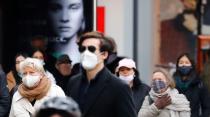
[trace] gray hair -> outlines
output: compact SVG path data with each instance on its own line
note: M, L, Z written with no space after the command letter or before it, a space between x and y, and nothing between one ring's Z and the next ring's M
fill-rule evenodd
M67 112L75 117L81 117L81 112L79 108L79 106L75 100L74 100L70 97L55 97L51 98L46 101L40 106L40 110L38 111L41 111L47 109L53 109L62 110L66 112Z
M44 74L45 72L44 68L40 60L35 58L26 58L25 60L20 63L20 73L23 74L24 70L24 68L29 67L35 70L35 71L40 72Z

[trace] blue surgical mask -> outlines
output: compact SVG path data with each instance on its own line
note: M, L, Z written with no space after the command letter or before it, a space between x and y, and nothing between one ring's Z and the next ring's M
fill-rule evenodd
M164 81L160 80L154 80L152 83L152 90L153 88L154 92L159 93L161 93L161 90L166 88L166 83Z
M177 68L178 70L181 74L187 76L185 75L189 75L189 74L192 69L192 66L181 66Z

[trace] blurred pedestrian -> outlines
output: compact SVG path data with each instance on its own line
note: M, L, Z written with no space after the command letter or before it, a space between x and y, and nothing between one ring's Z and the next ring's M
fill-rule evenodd
M150 91L148 96L145 97L142 107L139 112L138 115L138 117L190 117L190 109L189 102L186 97L182 94L179 94L178 90L176 89L175 88L175 83L173 79L168 72L163 69L158 69L154 71L152 76L151 91Z
M56 97L52 98L46 101L42 104L35 117L81 117L81 113L78 105L72 98L68 97Z
M118 65L116 71L117 76L127 84L128 84L131 89L133 93L133 97L136 111L138 114L138 112L140 109L144 100L145 96L148 95L149 91L150 91L150 87L142 82L139 77L139 73L136 67L136 66L135 62L131 59L127 58L123 58L125 59L120 60Z
M55 74L55 76L56 84L61 87L64 91L66 94L67 89L67 85L69 80L71 77L71 68L72 70L71 66L72 68L71 63L72 61L70 59L68 55L65 54L60 56L59 57L56 62L55 66L57 70Z
M10 94L13 95L16 90L17 90L17 86L22 82L22 78L20 72L20 67L19 69L20 65L20 61L21 62L27 58L28 56L26 53L20 52L16 54L14 61L14 66L12 70L8 73L7 74L7 82Z
M210 97L210 93L209 93L207 88L202 81L196 71L195 63L188 53L182 53L177 59L176 67L176 71L174 75L173 76L175 80L176 84L176 87L180 93L184 94L190 102L191 113L191 117L209 117L210 115L210 102L209 104Z
M6 76L2 68L1 63L0 66L0 117L7 117L9 112L10 106L10 100L9 91L7 87Z
M41 62L40 61L40 60L33 58L28 58L26 59L20 63L20 70L22 78L22 83L19 85L18 90L14 95L13 97L12 104L9 117L29 117L33 116L35 112L45 100L50 99L48 98L59 96L64 97L65 95L62 89L58 86L52 83L49 79L45 74L45 71Z

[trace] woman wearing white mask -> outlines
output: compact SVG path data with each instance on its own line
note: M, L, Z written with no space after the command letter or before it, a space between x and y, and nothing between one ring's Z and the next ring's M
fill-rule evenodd
M50 67L54 67L52 65L46 64L45 63L45 52L39 49L35 49L31 51L31 57L35 58L39 60L40 60L40 61L44 68L45 72L46 76L47 74L47 78L48 78L53 82L51 83L56 84L55 78L54 77L52 73L53 73L53 69L55 69ZM50 69L50 72L49 70Z
M28 58L26 59L20 63L20 71L22 75L22 83L19 85L18 90L14 95L13 97L12 104L9 117L31 117L44 101L52 97L54 97L59 96L64 97L65 95L62 89L56 85L51 83L51 81L46 77L45 72L43 66L40 61L40 60L32 58Z
M136 68L135 62L131 59L125 58L121 60L120 59L119 64L116 69L116 73L119 78L127 84L129 85L132 90L133 94L133 98L135 106L136 111L138 114L139 109L140 109L144 99L146 95L148 95L149 90L150 90L149 86L145 85L147 84L142 83L139 77L139 73Z
M154 71L152 76L151 91L150 91L148 96L145 97L143 104L138 114L138 117L190 117L191 113L190 112L190 107L189 102L186 97L182 94L179 94L178 90L175 89L175 84L172 78L168 72L163 69L158 69Z
M14 92L15 92L17 87L22 81L22 79L20 73L19 66L21 61L25 60L28 56L27 54L23 52L20 52L16 54L14 62L14 66L12 70L7 74L7 85L9 86L7 86L11 95L12 96Z

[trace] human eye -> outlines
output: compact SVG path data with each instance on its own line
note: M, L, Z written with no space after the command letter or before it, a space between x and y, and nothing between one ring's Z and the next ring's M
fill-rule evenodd
M69 5L69 9L77 10L77 9L81 8L81 4L79 3L75 4L73 4Z
M50 3L49 8L50 11L56 12L62 9L62 6L56 3Z
M180 60L179 63L180 64L184 64L184 61Z
M23 77L24 77L28 74L25 72L21 74L22 76Z
M16 64L20 64L21 61L16 61Z

